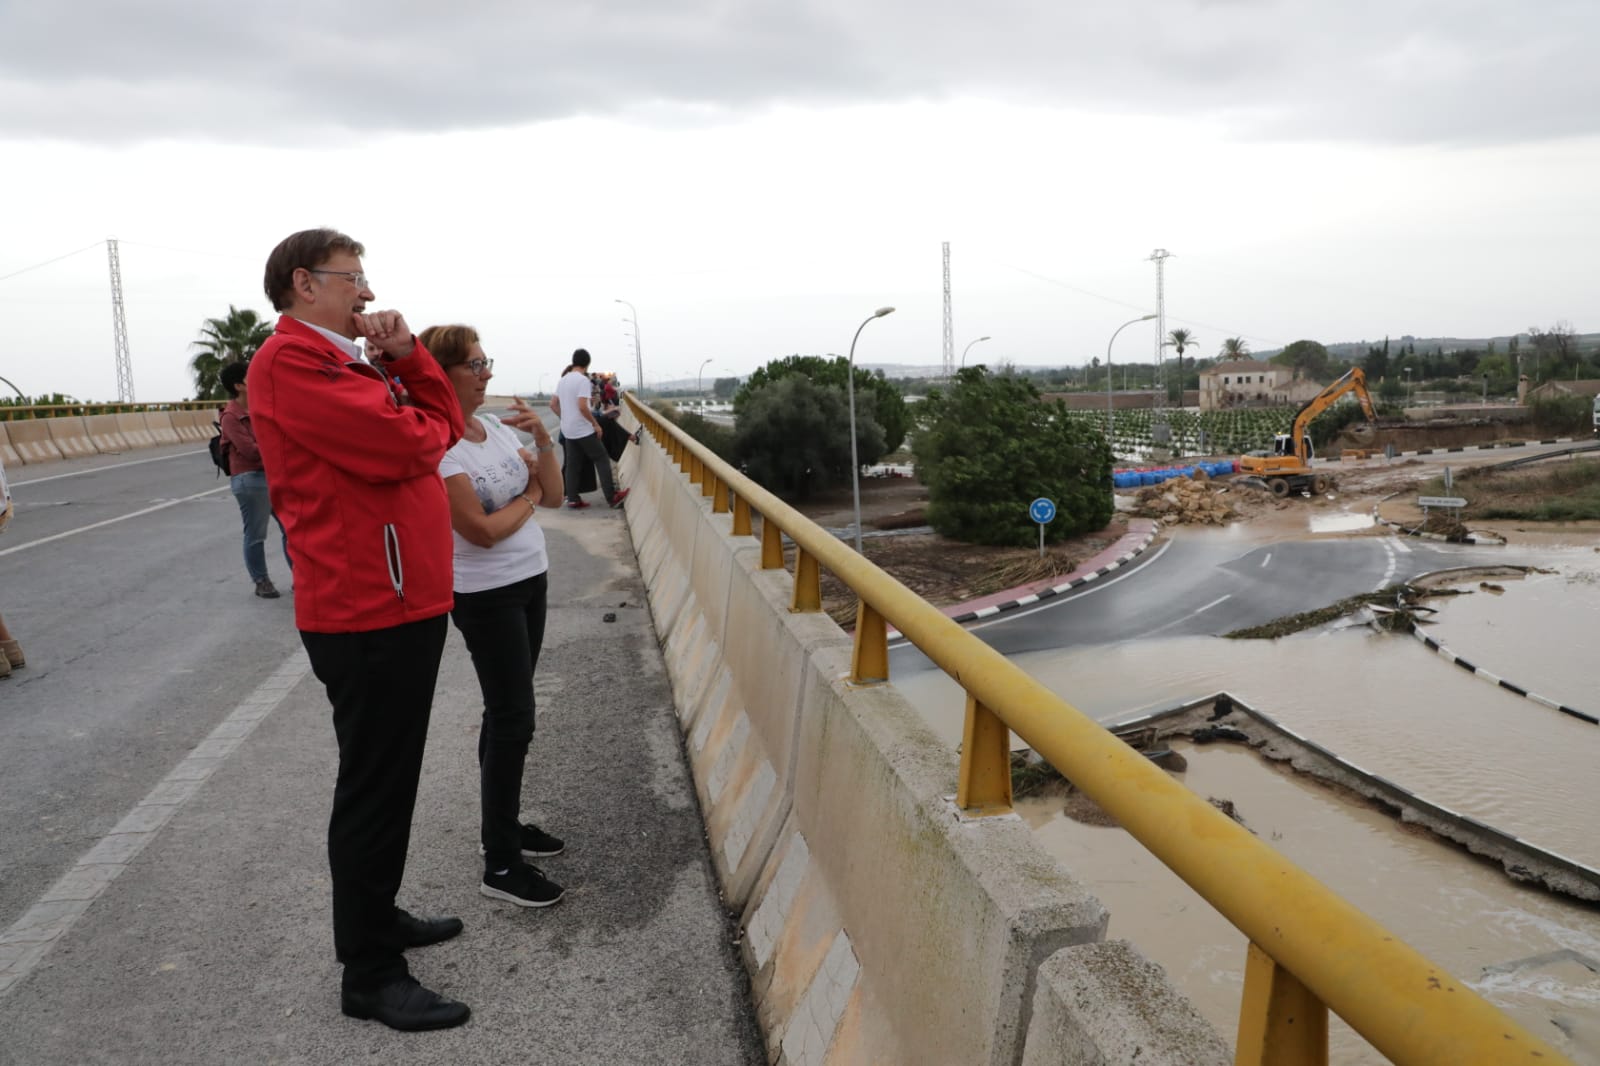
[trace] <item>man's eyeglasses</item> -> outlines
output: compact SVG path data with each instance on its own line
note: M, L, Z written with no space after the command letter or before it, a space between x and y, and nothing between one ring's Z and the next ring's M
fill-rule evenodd
M369 280L363 272L358 272L331 270L316 268L307 268L309 273L334 275L346 277L359 289L367 289Z
M481 358L468 361L459 365L463 366L475 375L481 375L492 370L494 363L493 358Z

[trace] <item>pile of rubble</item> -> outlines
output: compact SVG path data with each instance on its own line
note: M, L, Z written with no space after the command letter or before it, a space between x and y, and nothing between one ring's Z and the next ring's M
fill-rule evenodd
M1135 514L1157 519L1165 524L1224 524L1236 516L1234 509L1218 492L1216 487L1203 472L1197 471L1193 478L1175 478L1160 484L1141 488L1135 496Z

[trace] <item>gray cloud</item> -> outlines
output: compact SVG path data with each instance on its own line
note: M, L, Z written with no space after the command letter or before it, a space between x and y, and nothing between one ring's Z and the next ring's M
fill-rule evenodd
M1521 4L1425 0L1129 0L1117 5L1039 0L706 0L519 2L508 0L333 0L238 6L205 0L63 0L0 5L0 135L115 143L173 138L268 144L323 142L371 133L483 128L586 115L739 113L779 104L840 104L976 95L1102 111L1222 119L1244 137L1415 143L1496 143L1581 135L1600 131L1600 75L1585 53L1600 34L1600 6L1589 0L1528 0Z

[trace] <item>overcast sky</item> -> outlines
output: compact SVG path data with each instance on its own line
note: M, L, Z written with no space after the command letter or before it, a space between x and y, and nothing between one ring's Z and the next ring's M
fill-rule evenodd
M137 398L163 401L193 394L185 363L202 322L234 305L269 313L260 282L265 255L289 231L330 224L363 241L378 306L401 309L415 328L452 320L477 325L506 389L548 388L574 346L634 379L626 300L636 306L646 379L727 376L791 353L844 353L858 324L879 305L899 309L861 334L858 362L937 364L943 356L941 242L950 241L955 351L978 363L1081 364L1100 356L1120 323L1157 308L1153 249L1166 248L1166 326L1191 328L1206 356L1234 334L1265 350L1306 336L1329 343L1404 335L1488 336L1561 322L1593 332L1594 250L1600 243L1600 78L1591 54L1600 33L1600 4L1581 2L1131 0L1117 5L1005 0L961 4L907 0L534 2L149 3L0 1L0 373L26 392L116 397L105 237L119 238ZM1121 334L1115 359L1149 359L1153 323Z

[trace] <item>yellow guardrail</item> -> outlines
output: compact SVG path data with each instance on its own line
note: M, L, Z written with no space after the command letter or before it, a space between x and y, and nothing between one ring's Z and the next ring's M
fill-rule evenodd
M103 414L161 412L219 409L226 404L227 400L197 400L147 403L79 403L36 405L0 405L0 422Z
M655 411L628 395L630 409L718 513L731 513L732 535L753 535L753 513L761 514L762 568L784 569L783 536L795 543L792 610L821 610L820 572L825 567L858 595L851 681L862 685L888 681L887 627L891 624L962 687L968 695L956 802L971 814L999 814L1012 809L1008 729L1015 732L1250 939L1236 1046L1236 1066L1312 1066L1327 1063L1328 1009L1334 1012L1394 1063L1402 1066L1531 1063L1570 1063L1568 1059L1177 781L860 555L723 461Z

